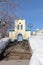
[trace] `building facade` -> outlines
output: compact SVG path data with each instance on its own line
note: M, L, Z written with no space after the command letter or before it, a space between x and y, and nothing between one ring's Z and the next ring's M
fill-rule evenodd
M43 29L40 30L40 29L36 31L36 35L42 35L43 37Z
M15 20L15 29L13 31L9 31L9 37L12 41L16 40L20 41L19 40L23 41L21 40L26 39L27 40L31 34L31 31L26 31L25 28L25 20L20 20L22 19L18 20Z

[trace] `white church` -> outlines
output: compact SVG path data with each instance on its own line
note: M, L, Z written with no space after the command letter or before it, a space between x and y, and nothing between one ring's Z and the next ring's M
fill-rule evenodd
M31 31L26 31L25 28L26 27L25 20L24 20L18 19L20 20L15 20L15 24L14 27L15 25L14 30L9 31L9 37L12 41L16 40L20 41L24 40L28 40L29 36L31 35Z

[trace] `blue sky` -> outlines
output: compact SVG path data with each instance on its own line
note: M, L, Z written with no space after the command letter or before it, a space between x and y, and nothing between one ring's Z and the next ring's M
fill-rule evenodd
M25 0L28 2L25 2L22 0L16 0L16 2L19 1L17 2L21 5L21 9L17 8L14 12L13 8L12 10L8 9L8 10L10 14L10 15L14 15L15 12L19 18L20 19L25 19L26 21L26 29L29 29L28 26L31 22L33 24L32 31L35 31L37 28L42 29L43 29L43 0ZM12 2L15 2L15 0L12 0ZM7 6L5 6L6 8L7 10ZM1 10L3 10L2 8Z
M23 10L22 11L18 11L17 13L20 18L21 19L25 19L26 21L26 29L28 29L28 24L32 23L33 25L32 31L33 30L34 32L37 28L42 29L43 29L43 0L29 0L28 3L24 3L23 0L20 0L19 4L20 3L21 3Z

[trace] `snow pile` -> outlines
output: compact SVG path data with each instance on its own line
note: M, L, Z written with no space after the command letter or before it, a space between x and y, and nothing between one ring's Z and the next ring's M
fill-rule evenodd
M9 38L4 38L0 40L0 55L2 52L8 44L9 40Z
M30 63L29 65L42 65L40 61L37 57L35 53L33 53L31 58Z
M29 38L30 45L33 53L32 54L31 60L30 61L30 65L43 65L43 36L33 36Z

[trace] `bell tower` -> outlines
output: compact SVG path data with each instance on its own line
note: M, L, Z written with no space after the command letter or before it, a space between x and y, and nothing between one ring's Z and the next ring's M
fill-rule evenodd
M25 31L25 20L16 20L15 23L15 31Z

